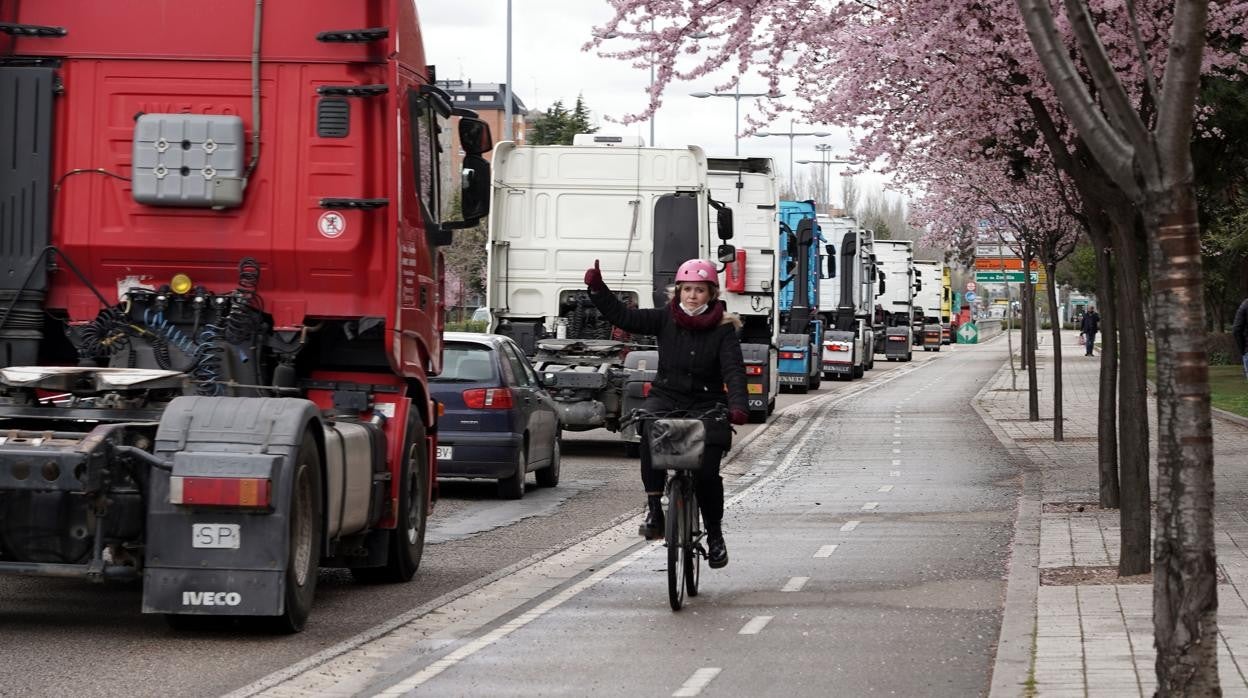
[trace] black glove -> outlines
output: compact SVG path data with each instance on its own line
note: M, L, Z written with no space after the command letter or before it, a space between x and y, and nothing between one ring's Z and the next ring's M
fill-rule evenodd
M607 291L608 289L603 279L599 266L599 260L595 260L594 266L585 272L584 281L591 293L598 293Z
M749 416L747 412L738 408L734 408L730 410L730 420L733 425L744 425L748 423Z

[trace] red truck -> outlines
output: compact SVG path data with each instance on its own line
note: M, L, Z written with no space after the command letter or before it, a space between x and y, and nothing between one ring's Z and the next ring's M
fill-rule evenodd
M441 245L485 216L489 203L489 128L470 111L455 108L426 63L413 0L267 0L195 3L178 0L0 0L0 573L142 581L142 609L185 627L197 616L251 616L288 633L302 629L313 602L318 566L346 568L368 583L409 581L420 563L428 514L435 498L436 405L426 383L441 368ZM446 178L443 131L457 118L465 170ZM443 219L453 197L445 182L458 184L462 219Z

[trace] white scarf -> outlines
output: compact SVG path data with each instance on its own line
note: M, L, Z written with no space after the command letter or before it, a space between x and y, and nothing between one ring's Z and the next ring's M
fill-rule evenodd
M680 309L689 316L697 316L707 311L710 306L707 304L703 304L696 308L691 310L687 308L682 304L679 304Z

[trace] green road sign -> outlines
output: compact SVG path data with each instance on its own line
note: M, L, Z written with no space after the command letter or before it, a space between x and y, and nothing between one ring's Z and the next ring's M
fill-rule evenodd
M1001 283L1005 282L1016 283L1023 283L1025 280L1024 273L1021 269L1016 271L996 272L977 271L975 275L977 283ZM1030 272L1032 284L1040 282L1038 270Z
M977 326L972 323L967 323L960 326L957 333L957 344L977 344L979 333Z

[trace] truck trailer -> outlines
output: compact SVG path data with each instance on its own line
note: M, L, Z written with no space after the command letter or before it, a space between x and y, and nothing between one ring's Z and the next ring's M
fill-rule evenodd
M823 322L818 313L817 305L819 298L821 245L825 242L820 233L816 219L816 209L813 201L781 201L779 212L779 287L778 324L780 328L778 364L780 387L801 393L818 389L822 380L821 354Z
M390 0L271 0L265 3L215 3L208 23L202 4L90 0L0 1L0 94L5 95L0 128L0 231L5 274L0 292L0 573L142 583L142 612L165 614L174 626L194 625L195 616L246 616L288 633L302 629L312 606L319 566L347 568L364 581L407 581L421 562L426 520L434 499L437 409L426 382L442 368L441 251L456 229L477 224L489 207L489 127L436 88L413 3ZM463 156L462 221L443 219L445 159L437 139L456 117ZM24 202L21 216L1 212L12 201Z
M529 355L559 411L562 428L573 432L602 428L620 433L633 454L639 439L631 427L621 431L621 421L635 401L639 404L658 364L654 337L627 336L602 318L589 299L582 277L597 259L607 284L624 304L642 309L667 305L677 267L689 258L718 258L722 240L732 237L732 212L721 209L716 230L727 237L716 241L709 224L710 200L705 155L699 147L663 148L645 147L638 138L579 133L571 146L531 146L502 141L494 150L493 210L490 218L487 269L487 299L493 332L509 336Z
M910 361L912 357L914 305L914 298L918 285L913 264L913 242L906 240L885 240L875 239L874 251L880 272L884 277L884 291L877 301L880 320L885 328L883 345L876 348L876 352L884 354L888 361Z
M725 267L721 280L721 298L725 301L729 312L736 313L742 322L740 337L746 373L748 408L752 422L762 422L774 410L778 389L778 343L780 327L776 317L776 294L779 278L776 250L778 195L773 162L770 158L736 157L710 157L709 162L709 181L712 197L733 211L735 256ZM712 221L717 222L717 214L712 208Z

